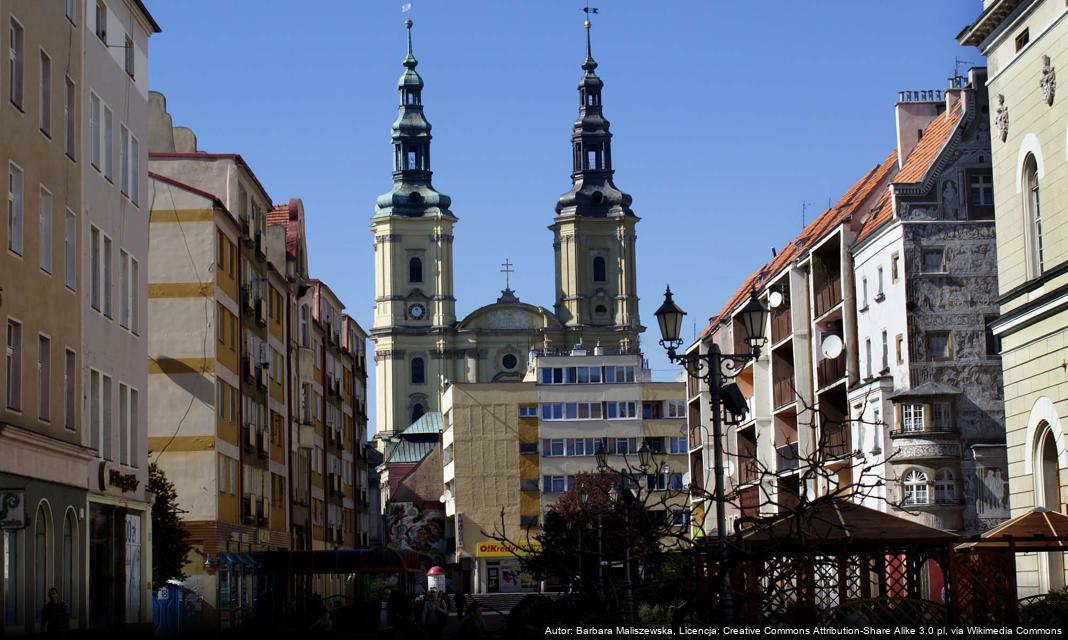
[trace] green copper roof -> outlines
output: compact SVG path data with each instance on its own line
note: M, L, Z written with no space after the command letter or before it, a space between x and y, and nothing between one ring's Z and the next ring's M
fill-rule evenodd
M403 439L395 442L391 442L388 447L385 457L385 464L412 464L420 462L437 444L435 441L415 441Z
M408 51L403 63L405 70L398 83L400 102L398 115L391 128L391 136L393 151L393 185L390 191L379 196L376 201L375 218L397 215L410 217L431 216L453 217L450 210L451 198L438 192L431 183L430 155L431 125L425 118L422 101L423 80L415 69L418 63L412 52L412 20L405 20L408 33Z
M443 430L443 415L439 412L427 412L402 431L402 436L421 434L440 434Z

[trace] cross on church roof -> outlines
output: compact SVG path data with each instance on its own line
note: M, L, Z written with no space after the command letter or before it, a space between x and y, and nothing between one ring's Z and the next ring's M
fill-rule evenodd
M502 264L502 268L500 271L505 274L506 280L506 290L510 290L510 274L514 272L514 266L507 258Z

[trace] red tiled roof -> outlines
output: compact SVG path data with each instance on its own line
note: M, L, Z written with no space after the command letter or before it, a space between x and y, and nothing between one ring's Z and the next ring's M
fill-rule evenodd
M854 215L892 173L896 166L897 158L896 150L892 150L883 162L875 166L850 187L836 203L805 226L799 235L782 247L774 258L760 267L750 275L734 293L716 315L712 317L699 339L704 339L713 331L717 322L728 315L748 298L750 290L755 287L759 290L766 284L768 279L776 275L792 261L806 253L829 232L848 218Z
M948 141L963 113L959 102L950 111L945 114L938 116L924 129L921 139L907 157L901 170L895 178L894 183L914 183L922 181L932 163L939 155L942 149Z

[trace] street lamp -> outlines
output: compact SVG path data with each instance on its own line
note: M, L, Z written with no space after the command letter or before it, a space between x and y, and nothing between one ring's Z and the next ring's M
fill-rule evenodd
M725 382L737 376L748 361L757 359L766 342L765 329L769 311L753 288L749 300L737 315L746 334L744 340L751 350L746 354L723 354L716 343L709 344L708 353L678 354L676 350L683 344L680 334L684 311L675 303L668 286L663 305L655 312L661 332L661 344L666 350L670 361L682 364L690 377L704 381L707 385L713 420L713 433L715 492L717 511L717 552L720 567L716 586L717 604L724 621L729 623L733 617L731 598L727 582L726 521L724 489L724 469L722 459L722 445L723 403L725 398L737 400L731 392L725 390ZM745 408L731 401L731 413L738 420L738 411L745 412Z
M650 466L651 451L647 443L643 442L638 451L639 463L639 467L644 475Z

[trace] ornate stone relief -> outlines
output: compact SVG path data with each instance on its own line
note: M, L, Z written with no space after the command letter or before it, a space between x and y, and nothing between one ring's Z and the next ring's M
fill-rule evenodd
M1008 108L1004 106L1005 96L999 93L998 98L998 107L996 111L995 124L998 130L1000 140L1003 142L1007 141L1009 121L1009 115Z
M1055 69L1051 64L1051 58L1046 54L1043 58L1043 63L1042 76L1040 82L1040 87L1047 105L1052 106L1054 99L1056 88L1056 82Z

